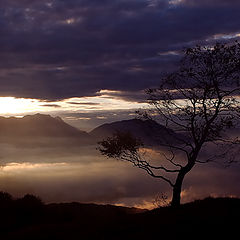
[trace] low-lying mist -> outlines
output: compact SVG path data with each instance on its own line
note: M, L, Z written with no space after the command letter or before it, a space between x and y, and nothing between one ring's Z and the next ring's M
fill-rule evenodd
M0 190L8 192L14 196L19 197L27 193L30 193L41 197L44 202L68 202L77 201L82 202L107 203L134 206L146 207L150 208L154 206L153 202L157 194L165 194L171 197L171 188L165 183L160 180L151 178L142 170L134 167L129 163L103 157L96 149L96 145L80 146L73 145L49 146L46 141L44 146L38 146L30 147L22 145L15 145L3 143L0 144L0 159L1 163L0 178ZM205 197L210 196L236 196L240 197L240 190L238 184L240 181L240 169L239 165L233 165L227 168L212 164L197 165L185 179L183 191L183 202ZM154 158L158 157L157 152L153 152Z

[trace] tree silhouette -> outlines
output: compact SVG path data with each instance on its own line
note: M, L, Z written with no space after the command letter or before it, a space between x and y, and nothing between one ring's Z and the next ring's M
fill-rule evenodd
M166 140L159 141L159 145L163 148L162 156L159 160L158 164L154 164L145 158L142 150L143 144L138 140L129 134L122 133L118 133L99 143L99 149L102 154L114 158L131 162L136 166L144 170L150 175L155 178L159 178L167 182L171 186L173 190L171 206L179 206L181 197L182 186L184 178L189 171L198 163L206 163L224 158L229 163L234 162L239 155L233 154L240 142L238 138L228 134L228 129L232 129L239 125L240 107L240 44L237 42L231 44L227 43L223 44L218 43L211 47L199 46L185 50L178 70L166 76L162 81L160 87L146 90L151 108L147 111L139 113L147 118L151 118L157 115L160 122L175 132L180 132L183 137L176 137L179 142L174 144ZM205 150L214 147L214 153ZM204 159L199 155L205 151ZM173 131L168 131L171 135ZM171 174L167 178L166 174Z

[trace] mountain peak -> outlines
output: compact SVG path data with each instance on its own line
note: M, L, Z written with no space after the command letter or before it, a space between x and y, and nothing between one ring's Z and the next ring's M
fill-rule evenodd
M23 119L34 120L47 120L45 121L49 120L51 121L56 120L62 122L64 122L61 117L58 116L54 117L50 116L52 115L46 114L36 113L38 114L28 115L24 116Z
M111 123L104 124L96 128L90 132L90 135L99 140L101 140L110 136L115 132L118 131L125 132L129 132L134 136L140 139L147 145L156 145L156 143L158 143L162 141L174 142L175 140L176 134L173 130L169 129L164 126L157 123L156 121L152 120L131 119L129 120L124 120Z
M9 118L0 117L0 127L1 137L59 137L63 137L61 138L70 137L88 137L87 133L67 124L59 117L53 117L49 115L37 113L33 115L27 115L22 118L17 118L13 117Z
M23 119L52 119L53 117L51 115L47 114L36 113L38 114L28 115L24 116Z

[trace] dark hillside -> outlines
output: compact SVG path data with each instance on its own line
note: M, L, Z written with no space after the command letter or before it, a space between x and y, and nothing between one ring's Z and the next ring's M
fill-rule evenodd
M61 239L112 239L116 240L121 239L179 239L180 237L184 239L215 239L224 237L229 240L238 233L239 226L240 206L240 199L228 198L219 198L215 199L211 198L190 203L181 206L180 208L174 209L167 207L149 211L132 208L120 207L108 205L85 204L75 203L50 204L46 205L42 203L40 199L28 194L24 198L13 200L10 195L1 193L0 196L0 204L1 218L0 223L1 235L1 239Z

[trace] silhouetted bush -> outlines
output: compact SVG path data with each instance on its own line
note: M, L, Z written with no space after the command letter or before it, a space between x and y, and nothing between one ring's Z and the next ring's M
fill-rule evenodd
M12 196L8 193L0 191L0 205L8 203L13 201L13 200Z
M38 197L31 194L26 194L24 197L17 200L20 205L25 206L29 208L42 206L43 204L42 200Z

